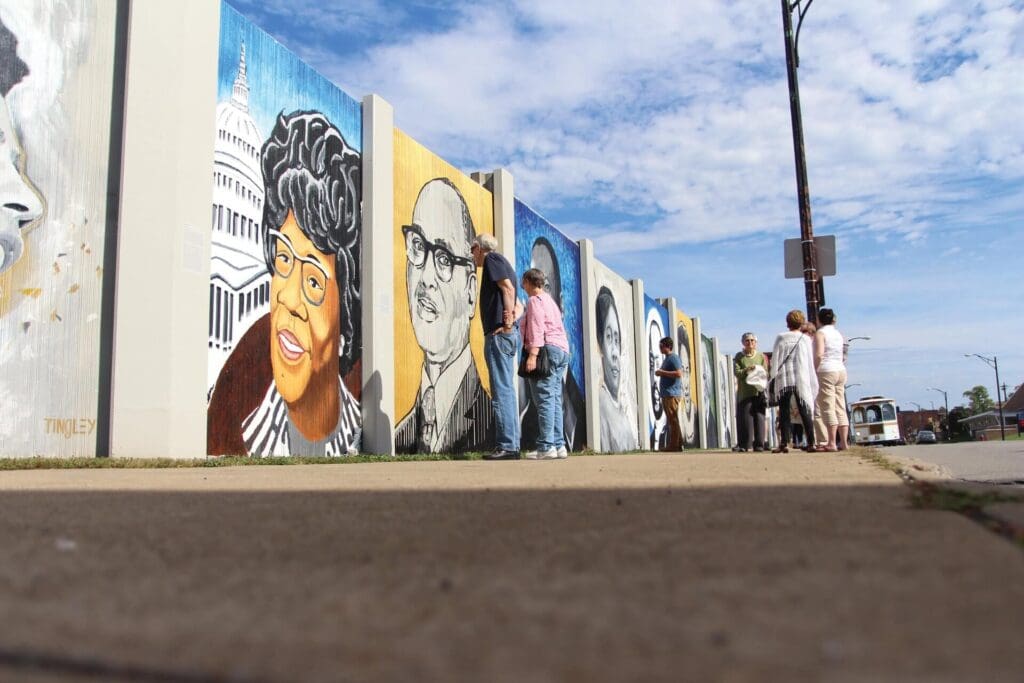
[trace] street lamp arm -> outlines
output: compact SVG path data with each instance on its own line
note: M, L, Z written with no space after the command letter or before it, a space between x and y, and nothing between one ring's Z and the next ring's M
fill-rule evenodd
M995 368L997 362L995 358L989 358L980 354L974 353L963 354L966 357L977 357L985 362L991 367Z
M791 12L795 7L798 11L798 15L799 19L797 25L794 38L794 51L795 67L799 68L799 56L798 47L800 31L806 14L814 0L808 0L806 5L800 8L801 0L795 0L790 4L789 8Z

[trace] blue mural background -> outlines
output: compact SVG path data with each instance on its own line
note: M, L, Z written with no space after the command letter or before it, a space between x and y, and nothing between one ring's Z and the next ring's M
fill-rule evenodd
M570 344L571 356L569 369L585 397L586 392L583 363L582 304L580 281L580 253L579 246L520 200L515 199L516 273L520 275L530 268L532 247L539 237L545 238L553 247L560 271L563 303L563 321ZM523 301L527 298L524 290L517 282L518 295Z
M341 132L347 143L357 151L361 151L362 137L362 123L361 104L289 51L263 30L250 22L229 5L222 1L218 71L218 101L230 100L237 69L241 44L245 43L250 93L249 112L264 135L268 135L282 110L287 114L297 110L313 110L324 114Z

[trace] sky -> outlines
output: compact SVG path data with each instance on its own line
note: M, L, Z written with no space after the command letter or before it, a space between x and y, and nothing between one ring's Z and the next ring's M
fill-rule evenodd
M513 174L516 195L571 237L593 239L597 257L626 278L642 278L647 294L673 297L726 352L737 352L742 332L754 331L767 351L790 309L805 309L803 280L783 278L783 240L800 236L780 1L720 0L579 1L515 0L499 3L360 0L229 0L233 6L357 99L375 92L394 106L396 125L463 171L507 169ZM951 407L965 403L962 392L981 383L995 396L995 370L972 353L998 359L1000 379L1011 392L1024 381L1024 317L1019 298L1024 226L1024 0L816 0L808 9L799 38L799 83L814 234L837 237L837 274L825 280L825 303L836 311L838 329L848 337L871 337L852 342L848 364L849 398L884 394L906 409L941 407L945 390Z

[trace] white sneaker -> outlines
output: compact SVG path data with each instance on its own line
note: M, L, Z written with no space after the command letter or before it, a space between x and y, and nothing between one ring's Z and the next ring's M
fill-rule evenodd
M546 451L536 451L538 450L529 451L523 456L527 459L534 460L551 460L559 458L557 449L551 449Z
M535 460L539 459L539 455L540 455L539 451L535 450L531 450L523 452L522 457L529 460Z
M567 448L563 445L556 449L558 459L563 459L568 457L568 453Z

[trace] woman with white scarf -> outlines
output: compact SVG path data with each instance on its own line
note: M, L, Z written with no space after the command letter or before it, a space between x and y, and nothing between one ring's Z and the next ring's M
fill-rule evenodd
M792 401L796 401L796 406L807 437L806 451L814 452L813 408L818 391L818 383L811 340L800 330L806 319L801 310L791 310L786 317L788 331L780 334L775 339L771 362L772 389L778 402L781 436L780 446L772 451L778 453L786 453L791 439L791 411Z

